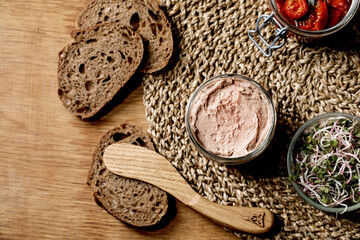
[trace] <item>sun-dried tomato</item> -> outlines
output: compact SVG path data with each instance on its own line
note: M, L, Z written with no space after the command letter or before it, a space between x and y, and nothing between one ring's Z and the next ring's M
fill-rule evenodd
M311 31L318 31L338 24L341 20L347 13L351 5L352 0L316 0L315 5L309 4L307 0L275 0L276 5L280 12L290 23L290 24L298 26L300 28Z
M305 0L286 0L284 5L284 9L287 15L288 16L292 19L298 19L304 16L305 16L308 11L309 7L307 1Z
M316 6L315 4L315 9L316 19L314 25L314 29L315 31L324 29L326 27L328 20L328 12L327 5L325 0L318 0Z
M352 1L342 0L330 0L328 1L329 7L330 7L334 8L340 11L341 12L346 13L348 10L350 6L351 2Z
M336 25L336 24L340 22L340 21L344 16L343 12L340 11L334 8L329 8L329 13L328 13L329 15L328 20L327 27L331 27Z
M301 21L299 21L299 25L298 23L299 28L306 30L313 30L316 18L316 17L315 13L311 10L309 10L307 15L305 19Z

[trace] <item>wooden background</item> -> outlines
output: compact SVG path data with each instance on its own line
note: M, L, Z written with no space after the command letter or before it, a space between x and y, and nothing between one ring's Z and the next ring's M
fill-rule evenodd
M87 238L118 239L236 239L232 234L180 203L176 202L177 213L171 222L163 228L152 231L144 231L127 226L113 217L95 203L89 187L85 183L93 151L100 137L109 129L124 121L131 121L144 128L148 128L142 98L143 91L140 85L136 88L118 105L98 121L89 122L83 121L71 115L62 105L57 95L57 70L58 52L70 39L70 33L74 28L74 21L79 10L85 6L85 1L31 0L0 0L0 170L0 239L41 239L45 238L68 239L83 239Z

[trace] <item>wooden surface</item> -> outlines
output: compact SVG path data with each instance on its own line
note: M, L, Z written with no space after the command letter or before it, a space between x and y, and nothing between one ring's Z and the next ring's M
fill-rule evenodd
M89 188L85 182L92 154L97 142L105 131L124 121L131 121L144 128L148 127L142 102L142 88L138 87L111 111L99 120L91 122L82 121L70 114L62 105L57 95L57 54L70 39L69 33L74 29L74 21L79 10L85 5L85 1L27 0L0 0L0 169L0 239L95 239L236 239L233 235L181 203L176 204L177 212L172 221L163 228L152 231L139 230L128 226L117 220L96 204Z
M164 190L188 206L218 223L231 229L252 234L262 234L268 232L274 224L274 215L267 209L256 207L236 207L221 205L210 201L206 199L193 190L190 186L178 172L171 163L166 160L163 156L155 152L140 146L136 146L128 143L119 143L108 146L104 153L103 159L106 166L110 171L124 177L133 178L150 183Z

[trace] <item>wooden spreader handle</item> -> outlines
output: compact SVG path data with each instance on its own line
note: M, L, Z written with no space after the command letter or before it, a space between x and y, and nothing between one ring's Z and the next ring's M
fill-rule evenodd
M274 218L273 214L267 209L256 207L238 207L221 205L210 201L195 192L169 161L159 154L146 148L124 143L111 144L106 150L103 157L105 165L111 172L124 177L136 179L152 184L164 190L188 206L199 212L205 216L222 225L232 229L254 234L261 234L269 231L273 224Z

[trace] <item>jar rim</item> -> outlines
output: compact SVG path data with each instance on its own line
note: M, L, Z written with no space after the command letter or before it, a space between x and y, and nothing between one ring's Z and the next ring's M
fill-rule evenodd
M188 134L191 141L199 151L202 155L209 159L222 163L232 165L245 163L252 160L259 155L267 148L271 141L273 137L275 131L276 123L276 111L273 103L271 98L265 89L258 83L252 79L246 76L238 74L222 74L211 78L202 83L191 95L188 102L186 107L185 120L186 130ZM236 80L244 80L252 84L264 94L270 105L271 117L271 127L268 132L265 139L257 148L250 152L245 155L237 157L228 157L217 155L209 151L200 144L197 139L191 127L190 118L192 108L195 100L198 94L207 86L212 82L220 80L225 78L233 78Z
M340 22L333 26L329 28L321 29L323 30L313 31L305 30L297 27L288 22L288 20L281 14L276 5L275 0L269 0L270 10L274 13L276 18L278 19L281 24L285 26L288 30L299 35L307 37L321 37L329 35L338 31L344 27L350 22L357 12L358 9L360 4L360 0L353 0L347 13L342 19Z

